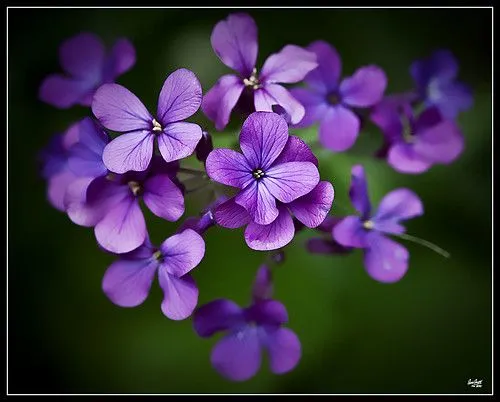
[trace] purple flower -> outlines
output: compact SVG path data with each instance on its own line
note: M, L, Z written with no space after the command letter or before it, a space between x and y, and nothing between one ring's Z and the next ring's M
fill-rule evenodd
M346 151L355 143L360 130L360 119L351 108L367 108L373 106L381 100L387 84L387 79L383 70L376 66L372 65L359 68L352 76L345 78L339 83L341 72L341 60L335 48L323 41L315 41L309 45L308 49L317 55L319 67L308 74L304 80L308 85L310 89L300 88L295 88L291 90L293 96L305 106L305 117L295 126L307 127L319 120L319 140L324 147L336 152Z
M352 180L349 195L352 203L361 216L347 216L332 229L333 239L344 246L364 249L364 260L365 268L370 276L377 281L390 283L400 280L407 271L409 255L408 250L385 235L396 235L404 233L405 229L400 222L423 214L423 206L418 196L407 188L401 188L391 191L382 199L376 212L372 214L364 171L362 165L357 165L352 168Z
M64 134L58 134L53 136L47 146L40 153L39 158L41 163L42 175L47 181L47 196L48 200L53 207L61 211L65 212L64 198L68 187L75 179L75 173L70 169L68 164L69 152L70 147L78 141L79 134L78 123L75 123L68 128Z
M216 222L214 216L214 212L215 208L224 202L229 198L223 195L218 198L211 204L201 212L200 216L192 216L187 218L178 229L178 232L182 231L188 228L193 230L202 235L210 228L216 225Z
M445 118L453 119L457 116L459 112L468 109L472 106L473 100L472 92L469 86L456 80L458 72L458 64L452 53L448 50L437 50L427 59L415 61L410 68L410 73L417 87L417 92L421 100L423 100L427 106L436 106Z
M272 111L272 105L281 105L290 116L293 123L299 122L304 115L304 108L280 83L296 83L302 80L306 74L317 66L314 54L294 45L287 45L278 53L270 55L263 65L262 71L258 74L255 67L258 49L257 36L257 28L254 20L248 14L242 13L229 14L228 19L218 22L211 35L211 44L216 54L224 64L239 73L239 75L224 75L217 82L206 94L203 100L202 109L208 118L215 122L216 130L222 130L228 123L231 112L240 98L245 98L252 103L256 111Z
M333 239L331 235L333 230L336 225L342 221L342 218L330 216L327 216L324 220L316 229L320 232L328 235L328 237L314 237L307 240L306 247L309 252L313 254L346 254L353 250L349 247L345 247L340 244Z
M147 238L144 244L132 252L120 255L119 259L110 265L103 278L102 285L103 291L114 304L123 307L134 307L140 305L148 296L155 274L158 273L159 283L164 293L164 299L161 305L162 313L172 320L181 320L190 316L196 306L198 298L198 289L195 282L188 273L201 262L205 252L205 244L201 236L192 230L187 229L182 232L174 235L166 239L159 248L152 245Z
M397 95L386 98L373 108L370 118L383 132L387 143L385 147L388 163L396 170L403 173L421 173L427 170L434 164L448 164L454 161L461 153L464 147L464 139L457 124L452 120L444 119L436 107L427 108L419 116L414 116L408 97L404 95Z
M261 365L263 349L268 353L271 371L276 374L283 374L293 369L299 362L301 355L301 346L297 335L289 329L282 326L288 321L287 311L283 304L275 300L268 299L271 287L270 276L266 271L266 267L262 267L258 273L253 292L254 296L252 304L248 307L242 308L230 300L218 299L202 306L195 311L193 317L194 329L200 337L210 337L220 331L227 332L225 336L219 340L212 350L211 357L211 362L214 368L223 376L234 381L246 381L256 374Z
M106 56L104 45L99 37L91 33L81 33L68 39L61 45L59 54L60 62L65 74L54 74L47 77L43 82L39 90L39 97L43 101L59 108L68 108L76 104L90 106L94 92L101 84L114 82L117 77L130 69L135 63L136 56L134 46L126 39L120 39L115 42L110 54Z
M193 72L186 69L178 69L166 78L159 96L156 119L152 116L140 100L129 90L117 84L105 84L96 91L92 104L92 110L103 126L111 130L123 133L108 144L103 152L103 162L110 171L121 174L130 171L143 171L147 169L152 158L155 138L157 139L158 148L164 160L170 162L184 158L192 154L202 135L202 130L198 125L181 121L191 116L198 110L201 103L202 93L201 85Z

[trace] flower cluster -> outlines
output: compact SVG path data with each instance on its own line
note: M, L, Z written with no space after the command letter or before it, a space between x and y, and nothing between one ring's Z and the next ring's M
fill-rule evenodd
M464 141L455 117L473 104L470 88L456 80L458 65L450 51L437 51L430 59L415 62L409 69L417 87L405 93L385 96L388 79L381 67L368 64L341 79L341 59L336 49L325 41L316 41L305 47L289 44L267 58L259 71L256 66L258 48L256 23L248 14L234 13L215 25L210 40L215 53L223 63L237 73L222 76L205 94L195 73L183 67L168 74L160 91L155 114L132 92L114 81L135 64L135 49L127 39L118 39L107 56L102 42L95 34L83 33L65 41L60 47L60 62L65 74L50 75L40 86L39 99L61 109L77 105L90 106L89 115L53 137L40 156L49 202L77 225L93 228L98 247L116 257L103 275L102 290L112 303L122 307L136 307L146 299L156 274L164 295L160 311L173 321L193 317L194 331L201 337L209 337L222 330L227 334L212 348L211 364L224 377L239 382L253 377L261 366L262 352L268 353L271 372L281 374L291 370L300 362L301 345L296 333L284 326L289 317L284 304L272 299L272 269L284 262L284 247L291 244L297 231L314 228L320 236L309 239L305 248L312 253L343 255L362 248L366 270L375 281L390 283L400 280L408 270L409 251L390 236L411 240L400 222L423 214L423 203L411 189L399 188L387 194L374 212L371 205L363 166L353 165L349 196L359 215L329 216L334 199L334 187L330 181L321 179L320 164L311 145L289 131L318 124L319 145L335 153L351 149L368 119L379 126L384 136L384 146L375 154L401 173L422 173L435 164L451 164L463 151ZM244 240L250 249L268 253L265 261L256 273L251 302L246 308L222 298L197 307L199 290L190 272L201 264L206 251L204 237L212 227L234 229L244 227ZM185 198L197 189L189 188L194 180L211 189L212 198L198 215L185 218L176 231L153 243L143 209L148 208L155 217L176 223L185 214ZM231 119L243 118L236 149L217 148L217 136L189 120L200 109L217 131L223 130ZM199 170L188 161L197 161Z

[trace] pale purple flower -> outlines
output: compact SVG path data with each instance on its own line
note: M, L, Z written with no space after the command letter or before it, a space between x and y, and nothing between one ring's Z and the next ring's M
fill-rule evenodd
M426 106L436 106L444 117L451 119L455 119L459 112L468 109L472 106L473 102L472 90L469 86L461 82L456 81L458 73L458 63L453 54L448 50L436 50L429 58L415 61L410 68L411 75L417 87L417 93L420 99L424 102Z
M300 82L307 73L317 66L315 55L298 46L292 45L287 45L279 52L268 57L259 74L255 67L258 49L256 24L252 17L244 13L235 13L229 15L226 19L217 23L211 35L211 44L216 54L225 65L236 71L238 75L229 74L222 76L203 98L202 110L215 124L216 130L222 130L228 124L231 112L240 99L251 103L255 111L272 111L272 105L280 105L290 116L292 123L298 123L304 115L304 108L280 83L290 84Z
M352 108L368 108L376 104L382 99L387 83L386 75L381 68L371 65L357 69L352 76L347 77L340 81L341 73L341 59L334 47L323 41L315 41L309 45L308 49L316 54L319 66L304 78L304 82L308 84L308 88L295 88L291 90L292 95L305 106L305 116L298 124L294 123L296 127L307 127L319 121L319 140L323 146L335 152L345 151L353 146L360 131L360 119Z
M353 248L343 246L334 240L332 236L332 232L335 226L342 221L342 217L327 216L321 224L314 229L327 236L313 237L307 240L306 247L309 252L313 254L335 254L337 255L349 253Z
M54 74L47 77L43 82L39 90L39 97L43 101L59 108L68 108L77 104L85 106L90 106L94 92L101 84L114 82L118 76L130 70L135 63L136 57L134 46L127 40L123 38L116 41L110 53L106 55L105 46L99 37L91 33L81 33L66 40L60 47L59 56L61 66L65 74Z
M194 73L186 69L178 69L167 77L159 95L156 118L152 116L140 100L131 92L123 86L116 84L105 84L96 91L92 104L92 111L104 127L122 134L110 142L106 147L103 154L103 162L110 171L121 174L130 171L143 171L148 168L154 151L154 143L156 138L160 153L166 162L172 162L186 157L192 154L202 135L202 130L197 124L181 121L191 116L198 110L201 103L202 93L201 85Z
M404 95L394 95L386 98L373 108L370 117L373 122L382 130L386 140L385 151L388 163L396 170L403 173L411 173L415 174L425 172L434 164L450 164L462 153L464 146L464 138L456 122L444 118L436 107L427 108L417 116L414 115L408 97Z
M79 134L78 123L74 123L66 130L64 134L57 134L52 137L48 145L40 152L39 157L42 171L42 175L47 181L47 199L53 207L61 211L65 212L64 198L68 187L76 178L74 172L70 169L68 164L69 152L70 147L78 141Z
M104 292L113 303L122 307L134 307L142 304L147 297L156 273L164 295L161 307L163 314L172 320L181 320L190 316L195 308L198 300L198 289L194 280L188 273L201 262L205 252L205 244L201 236L191 229L187 229L182 232L169 237L158 247L153 246L147 237L144 244L132 252L120 255L118 260L111 264L103 277L102 286Z
M261 365L263 351L267 351L271 371L276 374L283 374L295 368L301 357L301 346L297 335L289 329L282 326L288 321L288 316L285 306L276 300L269 299L272 288L270 275L265 271L267 267L260 267L253 290L253 302L249 307L242 308L232 301L224 299L218 299L202 306L193 313L193 321L194 329L200 337L210 337L216 333L222 331L226 333L213 348L211 354L211 365L223 376L234 381L244 381L249 379L257 373Z
M349 194L352 203L361 216L347 216L333 228L332 234L335 241L346 247L360 248L364 250L364 262L367 273L374 279L381 282L391 283L400 280L408 269L409 254L406 248L391 239L386 235L396 235L404 233L406 229L401 225L401 221L423 215L423 204L417 195L409 189L401 188L391 191L381 201L377 209L373 214L368 193L364 170L361 165L357 165L352 168L352 179Z

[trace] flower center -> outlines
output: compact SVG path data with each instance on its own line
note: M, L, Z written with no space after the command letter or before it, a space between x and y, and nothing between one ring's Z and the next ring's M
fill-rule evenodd
M138 182L134 181L131 181L127 183L134 196L137 196L141 194L142 192L142 187Z
M115 174L111 172L109 172L105 177L106 179L110 181L114 181L116 177L116 174Z
M155 119L154 118L152 122L153 126L152 131L160 132L162 131L162 127L159 122Z
M363 222L363 226L366 230L370 230L374 228L374 224L373 221L369 220L367 220Z
M410 122L407 116L403 112L401 116L402 131L402 135L403 139L405 142L410 144L414 142L415 138L413 132Z
M260 180L261 178L265 176L265 172L259 168L260 169L257 169L253 170L252 174L253 176L256 180Z
M153 253L153 257L155 260L159 260L162 259L163 255L162 257L162 252L159 250L157 250L157 251Z
M327 100L330 105L336 105L340 103L340 98L336 92L334 92L327 95Z
M257 71L256 68L254 68L249 78L245 78L244 77L243 82L246 87L249 87L255 90L260 88L261 87L261 83L260 85L257 75Z

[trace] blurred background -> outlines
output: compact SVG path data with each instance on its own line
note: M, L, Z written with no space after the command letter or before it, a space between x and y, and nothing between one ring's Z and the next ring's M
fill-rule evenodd
M303 245L314 232L301 232L286 250L286 262L275 270L275 297L286 305L290 318L289 325L302 341L303 357L294 371L284 375L272 375L265 360L259 374L247 382L233 383L219 376L210 365L209 354L218 337L202 340L195 335L190 320L175 322L163 317L160 308L162 294L156 282L147 301L139 307L128 309L115 306L101 292L101 278L114 257L98 250L92 229L75 226L64 214L52 208L46 200L46 187L38 171L37 154L52 136L92 112L81 106L61 111L37 100L38 87L46 75L59 71L58 48L63 40L85 30L100 35L109 48L118 37L128 37L136 47L137 61L135 67L117 80L131 90L153 111L164 79L174 70L183 66L196 72L206 92L227 69L213 53L209 38L214 25L234 9L9 9L8 14L8 152L9 341L8 392L12 393L491 393L492 303L492 156L491 35L492 9L250 9L259 29L259 67L267 56L288 44L304 46L317 39L327 40L341 52L344 76L365 64L381 65L389 77L388 94L412 88L408 65L415 59L427 57L438 48L449 48L460 61L459 79L472 85L475 99L473 108L458 117L466 140L465 152L451 166L436 166L422 175L402 175L369 155L381 145L382 135L374 125L367 125L354 149L344 154L319 151L321 177L334 183L336 198L331 214L353 212L347 196L352 164L364 164L374 205L389 191L401 185L415 190L424 202L425 215L406 224L409 233L434 242L451 253L449 260L423 247L401 240L411 253L409 273L399 282L389 285L373 281L363 269L361 251L345 257L309 255ZM242 231L213 228L206 234L207 254L193 274L200 289L199 305L222 296L243 305L249 301L251 282L265 255L247 248ZM171 235L186 216L198 213L201 196L188 200L188 213L174 224L150 217L147 225L154 243ZM191 119L212 132L217 147L234 141L241 121L237 120L220 135L200 111ZM294 132L314 141L316 127ZM475 389L466 385L469 379L483 380L483 388Z

